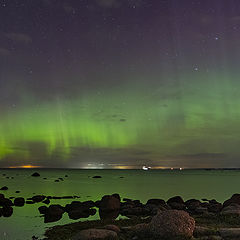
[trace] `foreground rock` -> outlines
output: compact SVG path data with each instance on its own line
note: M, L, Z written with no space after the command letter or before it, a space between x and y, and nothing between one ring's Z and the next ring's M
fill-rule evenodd
M232 203L226 207L224 207L220 213L222 215L226 216L230 215L231 217L231 215L234 216L240 216L240 205L233 203Z
M169 211L165 211L161 212L152 218L152 220L149 225L149 230L151 234L152 235L157 238L168 239L174 240L175 239L183 239L190 238L193 236L193 232L195 227L195 220L187 213L183 211L179 210L167 210Z
M117 233L111 230L101 229L86 229L88 230L83 230L81 231L72 238L71 240L117 240L118 238L118 237Z
M118 217L119 213L120 205L120 201L118 197L110 195L107 195L103 196L99 204L99 214L101 219L114 219Z
M232 196L232 197L224 202L223 205L223 207L226 207L233 203L236 204L240 205L240 194L235 194L233 195Z

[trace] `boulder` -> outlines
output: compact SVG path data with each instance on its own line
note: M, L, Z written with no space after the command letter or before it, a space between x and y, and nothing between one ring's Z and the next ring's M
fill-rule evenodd
M102 197L99 208L100 209L103 211L112 211L120 209L120 203L119 199L116 198L116 197L108 195L106 195Z
M232 197L224 202L223 204L223 208L228 206L233 203L235 204L239 204L240 206L240 194L236 194L232 195Z
M229 215L240 216L240 206L239 204L231 203L231 204L223 208L220 213L222 215Z
M160 199L149 199L146 204L158 205L156 206L161 205L165 206L166 204L166 202L164 200Z
M188 210L193 211L198 207L200 207L201 202L199 200L195 199L190 199L186 201L185 204Z
M44 206L40 206L38 209L40 214L44 214L47 213L48 209L48 207Z
M234 239L232 240L236 239L235 240L239 239L240 233L240 228L223 228L219 229L220 236L224 238L222 239Z
M46 212L45 211L44 218L44 223L54 222L59 220L61 219L64 212L64 210L62 206L57 204L58 205L50 205Z
M20 207L24 206L25 202L25 199L22 197L18 197L14 199L14 205Z
M40 177L40 174L37 172L34 173L30 176L35 177Z
M195 221L192 217L191 218L187 212L179 210L170 210L161 212L160 213L153 217L149 225L150 234L157 238L164 239L172 239L170 240L179 239L185 239L190 238L193 236L193 232L195 227Z
M0 198L0 206L4 207L8 207L13 206L13 204L11 200L7 198Z
M120 201L121 201L121 198L119 194L117 193L111 195L116 198Z
M176 196L171 198L167 201L167 203L172 209L181 210L185 210L186 208L185 204L183 200L180 196Z
M121 230L120 229L118 226L111 224L107 225L103 228L105 229L113 231L117 233L118 234L119 234Z
M68 212L68 215L70 219L76 220L80 218L89 218L87 217L92 216L96 214L96 209L89 209L85 210L77 209L76 210L72 210Z
M118 238L117 233L113 231L104 229L86 229L88 230L83 230L81 231L72 238L71 240L117 240Z
M1 210L3 218L4 217L8 217L12 216L13 212L13 208L9 206L7 207L3 207Z

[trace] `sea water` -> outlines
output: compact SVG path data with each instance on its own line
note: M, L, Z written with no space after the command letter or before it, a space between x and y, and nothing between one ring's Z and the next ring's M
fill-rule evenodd
M213 170L209 171L205 170L151 170L147 171L139 170L89 170L51 169L14 169L8 170L3 168L0 172L0 188L6 185L9 189L6 191L0 191L0 193L4 193L6 197L21 197L28 198L37 195L64 196L80 196L78 200L82 201L91 200L95 201L100 200L103 195L119 193L122 198L126 198L137 199L144 203L149 199L154 198L160 198L166 200L174 196L178 195L182 196L185 200L193 198L200 199L204 198L211 199L215 199L221 202L229 198L232 194L240 192L240 170ZM33 235L42 237L46 228L53 226L79 221L80 220L70 220L66 213L60 221L53 223L45 223L38 211L38 207L44 205L43 203L38 203L31 205L25 204L25 207L14 207L14 211L12 216L8 218L0 217L0 240L31 240ZM64 205L74 200L72 199L51 200L51 204L59 204ZM31 174L36 171L40 173L40 177L31 177ZM98 213L89 219L99 219ZM65 181L55 182L60 176ZM91 178L96 175L100 175L103 178ZM21 193L15 193L18 189ZM80 219L82 221L87 219Z

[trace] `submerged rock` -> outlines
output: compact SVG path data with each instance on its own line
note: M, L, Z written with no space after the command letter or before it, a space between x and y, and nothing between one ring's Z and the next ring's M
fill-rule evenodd
M34 173L30 176L35 177L40 177L40 174L37 172Z
M17 197L19 198L15 198L14 201L14 205L20 207L24 206L25 202L25 199L22 197Z
M41 202L47 197L43 195L36 195L34 196L30 199L34 202Z

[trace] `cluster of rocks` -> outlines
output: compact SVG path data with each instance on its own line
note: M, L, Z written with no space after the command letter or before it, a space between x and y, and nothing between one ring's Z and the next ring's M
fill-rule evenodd
M162 211L153 217L149 224L140 224L133 226L129 227L121 228L115 225L107 225L100 229L96 229L94 228L83 230L76 234L71 240L99 240L104 239L102 240L113 239L111 240L125 239L124 236L128 235L128 239L172 239L170 240L179 239L190 239L193 235L194 230L195 226L195 220L187 213L183 211L179 210L171 210L167 211Z

